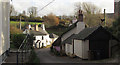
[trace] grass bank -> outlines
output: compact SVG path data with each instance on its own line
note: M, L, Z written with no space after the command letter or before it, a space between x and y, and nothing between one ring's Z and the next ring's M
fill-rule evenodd
M33 25L38 24L38 25L43 23L35 22L26 22L22 21L21 24L22 25L29 24ZM19 21L10 21L10 24L19 24L21 22Z

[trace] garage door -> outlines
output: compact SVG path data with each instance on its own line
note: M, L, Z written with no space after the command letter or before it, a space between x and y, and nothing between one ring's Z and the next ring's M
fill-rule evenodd
M109 40L98 40L100 41L96 40L90 40L90 45L89 49L94 52L94 54L97 58L97 55L99 55L101 59L108 58L109 56Z

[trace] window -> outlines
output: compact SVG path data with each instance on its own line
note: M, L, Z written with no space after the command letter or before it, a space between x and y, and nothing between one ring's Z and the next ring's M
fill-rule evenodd
M44 40L44 37L42 35L42 40Z

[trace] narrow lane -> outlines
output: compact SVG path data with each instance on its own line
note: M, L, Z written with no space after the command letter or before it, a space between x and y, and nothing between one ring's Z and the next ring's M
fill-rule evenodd
M72 58L65 56L57 56L52 53L51 53L49 48L44 48L46 49L35 49L35 53L36 51L38 58L39 56L40 62L41 63L84 63L82 65L117 65L116 62L100 61L93 61L83 60L79 58ZM114 63L115 63L116 64L114 64Z
M78 61L85 62L80 60L82 59L74 59L69 57L63 56L64 57L56 56L55 55L51 53L49 48L44 48L46 49L35 49L35 53L36 51L38 58L39 56L40 62L41 63L77 63Z

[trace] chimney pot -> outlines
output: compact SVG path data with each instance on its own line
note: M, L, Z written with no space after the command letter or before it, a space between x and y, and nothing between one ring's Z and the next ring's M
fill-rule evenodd
M78 19L79 17L78 21L80 22L83 22L83 15L82 10L79 10L79 11Z
M36 23L34 29L35 27L35 31L40 31L38 29L38 25Z

